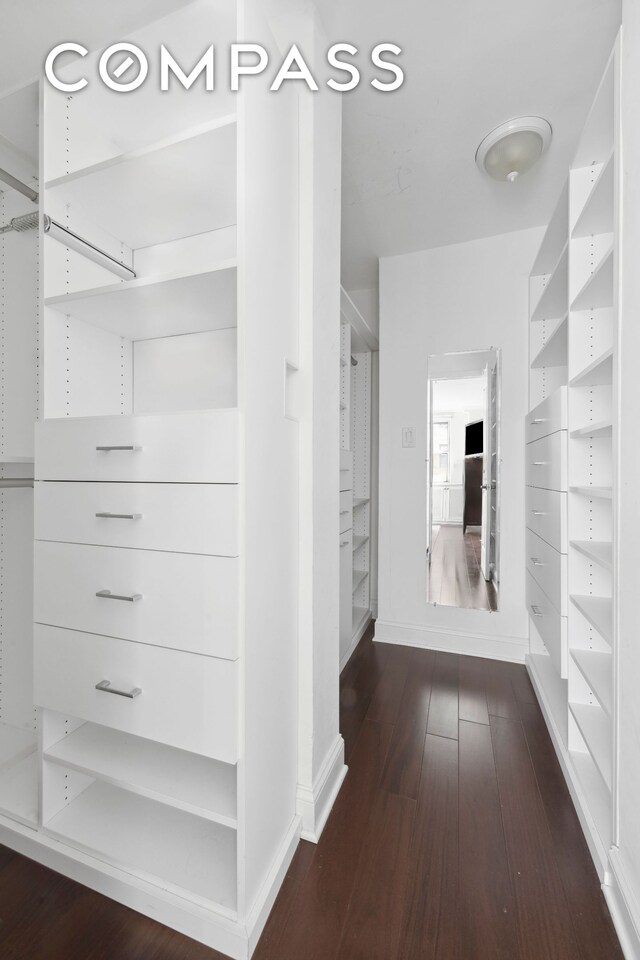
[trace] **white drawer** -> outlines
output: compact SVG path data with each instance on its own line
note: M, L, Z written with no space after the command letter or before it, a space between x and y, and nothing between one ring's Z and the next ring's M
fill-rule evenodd
M341 468L339 476L340 476L340 492L352 491L353 487L353 478L351 466L346 468Z
M340 515L339 519L340 523L339 531L341 534L352 528L353 500L353 495L351 490L340 492Z
M527 604L530 616L548 652L553 663L561 678L567 678L568 643L567 638L567 618L560 615L542 589L529 573L527 579Z
M532 530L527 530L526 545L527 554L526 559L527 569L551 601L557 611L563 616L567 616L567 555L561 553L538 536Z
M237 663L42 625L36 625L34 636L34 698L39 706L234 764L238 758L237 735ZM97 690L96 684L108 680L114 689L129 691L140 688L142 692L133 699Z
M44 420L36 425L35 479L50 480L68 480L158 482L236 483L238 479L238 414L234 409L158 416L117 416ZM98 447L125 448L105 450Z
M526 445L526 481L528 485L551 490L566 491L567 487L567 431L560 431Z
M562 386L531 411L526 418L526 442L529 443L558 431L567 429L567 386Z
M39 481L34 485L35 539L77 543L206 554L232 557L238 555L238 487L230 484L165 484Z
M40 541L36 541L34 577L35 583L34 609L37 622L228 659L237 658L238 618L238 563L237 559ZM140 599L133 601L96 597L98 591L110 591L112 595L128 597L139 595Z
M567 494L563 492L545 490L527 486L526 491L526 526L561 553L567 553Z

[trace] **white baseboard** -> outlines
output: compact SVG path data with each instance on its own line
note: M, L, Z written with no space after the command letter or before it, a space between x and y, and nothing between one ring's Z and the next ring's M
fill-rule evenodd
M609 853L609 882L602 887L623 952L626 960L640 960L640 905L628 880L623 860L618 847L612 847Z
M356 632L353 636L349 647L341 659L339 667L340 674L342 673L371 622L373 618L373 614L370 612L360 625Z
M528 650L528 640L524 638L499 637L480 634L471 634L455 630L434 629L385 621L377 620L374 639L381 642L405 645L447 652L522 663Z
M0 843L33 860L97 892L159 922L236 960L249 960L267 919L296 848L300 834L300 818L296 816L292 822L246 924L236 920L230 911L227 917L221 912L199 905L67 845L34 829L0 816Z
M281 845L265 882L247 919L248 945L247 957L251 957L257 945L297 847L300 838L301 828L301 818L296 815Z
M303 839L317 843L320 837L348 769L344 763L344 739L339 735L329 751L311 788L298 785L297 792L296 810L301 820L301 835Z

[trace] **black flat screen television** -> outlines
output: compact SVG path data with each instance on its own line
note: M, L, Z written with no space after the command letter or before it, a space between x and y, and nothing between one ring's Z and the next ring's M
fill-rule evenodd
M483 454L483 420L479 420L466 425L465 430L465 456Z

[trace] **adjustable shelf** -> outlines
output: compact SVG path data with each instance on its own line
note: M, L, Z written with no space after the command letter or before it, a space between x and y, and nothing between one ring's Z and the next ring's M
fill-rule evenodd
M569 386L573 387L607 385L612 383L613 377L613 349L609 348L592 361L581 371L570 379Z
M567 242L568 230L568 215L569 211L568 198L568 188L566 184L556 205L531 271L531 277L538 277L552 273L561 256Z
M47 298L44 305L59 312L131 340L155 339L182 333L192 333L236 327L237 260L225 260L205 272L185 273L163 276L137 278L126 283L117 283L80 292Z
M570 436L571 439L587 439L608 438L612 437L612 425L611 421L604 421L585 426L571 431Z
M51 181L47 189L47 200L59 208L71 207L70 228L74 228L74 213L77 209L90 221L100 225L101 229L134 249L144 248L226 227L236 223L236 115L203 131L199 130L183 139L173 140L162 146L134 152Z
M612 698L612 658L610 653L599 652L590 650L572 649L571 656L585 680L607 715L611 716Z
M591 755L573 749L569 754L572 768L589 805L589 811L593 820L602 845L606 851L611 847L612 839L611 794L602 777Z
M570 600L602 638L610 647L612 642L612 602L610 598L571 595Z
M35 748L31 753L19 760L0 769L0 812L29 826L36 826L38 818L39 758Z
M612 762L611 725L609 719L600 706L569 702L569 708L588 749L591 754L608 790L611 791Z
M365 621L369 619L371 615L369 608L354 606L352 609L352 635L355 635L357 631L359 631Z
M369 498L353 498L353 508L355 509L364 506L370 502Z
M612 569L612 554L613 550L611 542L583 541L573 540L569 542L573 548L593 562L608 570Z
M86 723L45 751L45 759L121 788L232 828L237 827L236 778L235 766L120 732L108 727Z
M565 244L555 268L542 292L537 304L531 315L531 321L535 322L545 319L552 319L563 316L567 311L568 291L568 244Z
M353 551L354 553L367 543L370 539L368 535L359 536L358 534L353 537Z
M567 346L568 316L565 316L558 324L553 331L544 345L531 362L531 367L535 369L550 366L566 366L567 362Z
M572 486L569 488L571 493L591 498L595 498L611 500L612 498L612 488L609 486Z
M597 265L571 303L571 311L578 311L588 309L596 309L612 305L613 288L614 246L612 242Z
M352 591L354 594L368 576L368 571L355 570L353 572Z
M133 867L140 878L183 896L186 891L210 908L215 904L233 919L236 907L236 833L232 829L121 789L105 782L94 781L44 825L48 835L61 839L126 871Z
M566 679L562 679L551 658L547 653L531 653L527 659L528 666L538 685L544 692L546 703L561 736L563 742L566 746L568 733L568 684Z
M613 150L602 167L583 208L572 230L572 237L577 238L613 232L614 159Z

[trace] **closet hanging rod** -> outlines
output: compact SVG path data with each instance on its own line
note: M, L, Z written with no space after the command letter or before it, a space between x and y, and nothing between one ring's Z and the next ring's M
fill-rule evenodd
M44 232L59 242L105 268L125 280L137 278L135 271L123 264L94 244L58 223L44 213L43 218ZM37 228L39 221L38 213L32 213L14 218L7 224L0 228L0 235L11 231L22 232Z
M27 487L34 487L34 478L0 478L0 489Z
M0 168L0 181L2 181L33 202L38 204L39 195L36 191L13 176L2 168Z

